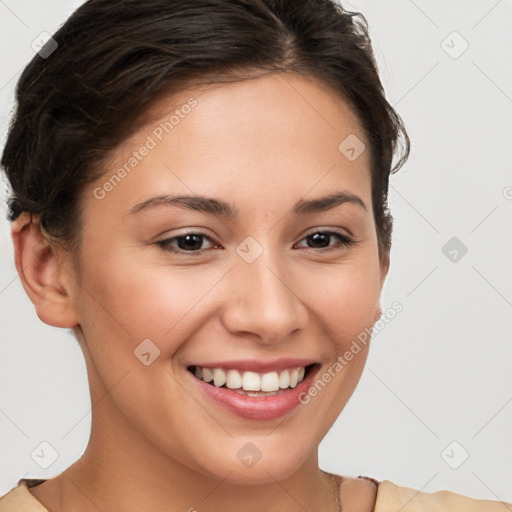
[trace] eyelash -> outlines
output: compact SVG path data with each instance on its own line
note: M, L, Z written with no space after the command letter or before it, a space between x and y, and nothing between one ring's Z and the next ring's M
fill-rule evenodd
M207 235L199 232L186 232L180 235L156 242L157 245L166 251L178 254L200 256L206 251L213 248L188 251L175 248L171 245L171 242L190 235L196 235L208 240L215 245L213 239ZM358 243L344 234L336 231L328 230L325 231L319 230L306 235L300 242L316 234L324 234L337 237L339 241L339 245L328 246L323 248L303 247L303 249L308 249L319 252L324 252L334 250L339 250L350 247Z

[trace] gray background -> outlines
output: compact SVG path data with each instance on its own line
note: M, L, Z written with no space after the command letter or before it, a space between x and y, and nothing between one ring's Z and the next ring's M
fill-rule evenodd
M367 366L354 396L320 446L320 462L323 469L347 475L367 475L430 492L445 488L477 498L512 500L512 375L511 368L512 252L512 150L512 4L511 0L451 1L389 0L385 2L355 0L343 4L367 15L387 95L403 117L412 140L412 153L408 163L391 181L390 203L395 219L391 269L382 297L383 311L399 300L404 309L374 338ZM20 477L50 478L60 473L82 455L89 437L91 408L82 353L67 331L43 325L23 290L14 267L9 225L5 218L5 185L1 186L0 252L0 495L8 491ZM32 42L43 30L52 34L81 2L68 0L0 0L0 110L2 147L17 77L33 55ZM56 461L45 471L30 456L43 440L50 443L59 452ZM442 249L453 236L455 245ZM468 248L462 256L461 244Z

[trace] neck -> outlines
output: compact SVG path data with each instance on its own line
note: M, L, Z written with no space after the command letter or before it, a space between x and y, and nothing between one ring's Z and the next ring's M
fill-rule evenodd
M95 400L90 441L86 451L80 459L58 477L58 492L62 510L80 510L85 512L103 510L122 510L126 512L145 510L173 512L211 512L221 510L225 512L258 512L262 510L284 512L301 510L322 510L335 512L337 508L336 480L318 468L317 452L310 455L303 464L287 477L278 481L269 473L265 482L235 482L234 474L218 475L206 474L164 454L137 430L114 406L106 395L103 400Z
M338 508L336 495L339 491L335 485L337 481L309 463L299 469L289 477L280 481L252 485L233 483L227 474L224 480L199 473L169 459L164 467L160 463L150 464L151 455L146 454L144 459L139 459L128 449L121 455L113 448L111 454L116 457L95 457L89 452L61 475L60 488L62 510L77 509L85 512L103 510L122 510L126 512L145 510L173 512L211 512L221 510L225 512L259 512L263 510L270 512L288 512L300 510L322 510L336 512ZM138 459L147 461L139 464Z

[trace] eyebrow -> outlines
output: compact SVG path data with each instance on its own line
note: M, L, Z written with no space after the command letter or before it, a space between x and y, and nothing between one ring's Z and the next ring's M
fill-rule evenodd
M183 208L215 215L227 218L236 218L238 214L238 209L229 203L219 199L197 195L160 195L148 199L142 202L137 204L129 210L128 214L134 214L149 208L165 205L175 206ZM309 200L299 200L293 207L294 214L301 215L324 211L328 210L345 203L355 204L367 212L367 207L360 197L345 191L340 191L320 198Z

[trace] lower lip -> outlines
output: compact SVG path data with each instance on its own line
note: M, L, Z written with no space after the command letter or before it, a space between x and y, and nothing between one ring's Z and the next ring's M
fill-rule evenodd
M209 399L238 416L246 419L257 420L271 420L279 418L290 412L301 403L298 398L305 395L319 369L319 365L312 368L302 382L298 384L295 388L290 388L280 394L266 397L253 397L240 394L228 388L216 387L201 380L194 376L191 372L187 372Z

